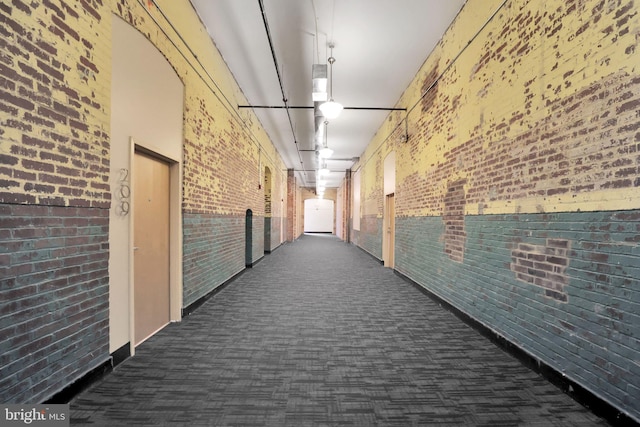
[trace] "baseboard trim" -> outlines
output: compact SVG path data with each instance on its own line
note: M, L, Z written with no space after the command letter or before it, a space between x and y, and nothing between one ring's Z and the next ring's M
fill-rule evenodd
M279 248L286 242L281 242L283 243L280 243L272 249L266 250L265 251L265 255L270 254L274 252Z
M453 314L503 350L517 359L525 366L542 376L576 401L613 425L618 426L640 426L640 421L636 420L616 407L577 383L571 380L552 367L532 356L528 352L499 335L483 324L413 280L394 269L394 273Z
M243 269L224 282L220 285L216 287L205 295L182 309L182 318L189 316L201 306L209 299L243 274L247 269Z
M250 263L246 264L246 268L252 268L265 258L264 253L260 258L255 261L254 261Z
M113 369L119 365L130 357L131 357L131 346L129 342L127 343L116 350L111 354L112 359L112 363Z
M112 358L108 359L83 375L75 381L65 387L46 400L41 403L43 404L67 404L77 395L88 388L113 370Z
M381 264L384 265L384 260L379 258L375 255L358 245L353 243L350 244L352 244L363 252L368 255Z

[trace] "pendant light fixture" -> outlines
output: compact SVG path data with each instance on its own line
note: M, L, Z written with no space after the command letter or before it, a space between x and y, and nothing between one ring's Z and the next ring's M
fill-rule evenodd
M333 154L333 150L329 148L328 147L327 139L328 129L328 121L324 121L325 128L324 135L323 146L318 152L319 156L324 159L329 158Z
M333 155L333 150L327 147L325 142L325 144L322 149L319 150L319 153L320 157L325 158L325 159L331 157L332 153Z
M340 103L334 102L332 94L333 78L333 74L332 70L335 59L332 54L332 52L334 45L332 42L329 46L331 50L331 55L328 59L329 65L329 101L323 103L318 107L322 113L327 120L331 120L337 118L340 114L344 107Z
M322 168L318 170L320 177L325 176L329 174L330 172L330 171L327 166L326 161L323 161Z

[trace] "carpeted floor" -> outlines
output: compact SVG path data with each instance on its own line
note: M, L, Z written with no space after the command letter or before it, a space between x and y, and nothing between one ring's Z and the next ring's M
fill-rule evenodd
M113 372L71 401L72 425L126 426L133 425L237 426L511 426L602 426L606 423L506 353L364 252L333 237L305 235L295 242L282 246L221 291L181 322L170 325L138 347L134 356L117 367Z

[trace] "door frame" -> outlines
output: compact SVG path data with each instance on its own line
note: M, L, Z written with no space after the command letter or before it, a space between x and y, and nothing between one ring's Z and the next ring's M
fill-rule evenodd
M385 267L395 268L395 193L385 194L384 205L383 234L383 261ZM393 200L393 212L391 212L390 204L390 200Z
M131 137L130 142L129 163L131 196L130 200L134 200L134 158L136 151L140 152L168 163L169 167L169 287L169 318L170 322L180 321L182 317L183 290L182 275L182 211L181 207L182 193L182 161L171 156L166 153L162 153L160 148ZM129 220L129 334L130 338L129 342L131 355L135 355L135 325L134 282L134 228L133 218L135 214L135 207L131 202Z

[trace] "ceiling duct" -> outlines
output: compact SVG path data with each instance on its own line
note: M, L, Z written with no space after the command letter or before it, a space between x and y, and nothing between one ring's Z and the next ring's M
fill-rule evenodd
M322 147L324 139L325 132L325 124L324 126L325 119L322 113L319 109L320 102L314 102L314 145L316 150Z
M328 97L327 88L328 81L327 74L328 68L326 64L312 64L312 98L314 105L314 148L316 151L316 157L323 144L325 133L325 128L324 123L325 119L319 108L320 104L327 101ZM320 168L320 164L316 158L316 168Z
M315 102L322 102L327 101L328 97L327 88L327 84L328 80L327 75L327 64L312 64L312 100Z

